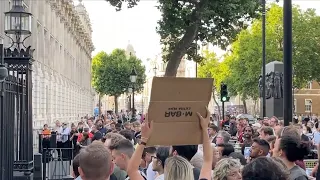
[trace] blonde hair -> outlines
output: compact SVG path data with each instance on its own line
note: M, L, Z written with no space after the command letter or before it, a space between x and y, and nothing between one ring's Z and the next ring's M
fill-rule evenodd
M186 180L194 180L193 169L192 165L184 158L180 156L174 156L169 158L168 158L165 163L165 170L164 168L165 174L165 180L179 180L177 179Z
M217 163L214 169L213 174L213 180L227 180L228 173L229 173L231 169L241 169L242 166L241 165L240 161L237 159L229 158L225 158L223 159L222 159L218 162Z

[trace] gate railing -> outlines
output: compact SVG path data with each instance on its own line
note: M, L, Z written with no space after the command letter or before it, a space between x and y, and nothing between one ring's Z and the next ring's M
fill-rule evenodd
M74 152L73 143L70 139L70 136L66 135L58 135L53 131L50 135L46 134L38 134L38 145L39 149L38 150L41 155L42 153L42 180L64 180L66 176L70 176L72 173L71 169L72 167L72 160L76 152ZM57 138L59 139L57 142Z

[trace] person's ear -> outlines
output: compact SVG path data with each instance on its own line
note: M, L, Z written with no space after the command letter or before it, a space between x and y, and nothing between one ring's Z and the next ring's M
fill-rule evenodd
M124 153L121 153L121 158L125 160L127 157Z
M112 162L111 161L110 170L109 174L111 175L113 173L114 169L114 163Z
M172 154L172 155L177 156L178 154L176 150L174 150Z

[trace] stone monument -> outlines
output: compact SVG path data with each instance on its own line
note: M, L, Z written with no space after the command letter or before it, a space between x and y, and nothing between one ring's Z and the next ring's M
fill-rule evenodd
M265 93L266 97L266 116L269 117L275 116L279 118L283 118L283 71L284 66L282 62L276 61L274 61L267 64L266 65L266 78L265 76L266 84L266 89ZM263 98L262 92L263 88L262 81L262 75L260 75L259 77L259 81L258 88L259 86L260 104L260 117L262 117L263 109L263 101L262 96Z

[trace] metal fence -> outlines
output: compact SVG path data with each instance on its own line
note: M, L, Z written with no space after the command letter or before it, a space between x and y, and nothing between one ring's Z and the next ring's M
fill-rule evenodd
M75 154L73 146L74 141L70 141L70 136L66 135L58 135L53 131L50 135L46 134L38 134L38 148L39 153L42 154L42 180L64 180L66 176L71 175L72 171L71 172L72 164L72 160Z
M3 83L1 83L0 114L0 130L1 128L0 137L0 179L11 180L15 177L30 177L33 170L32 127L32 93L31 95L32 89L31 62L30 57L18 56L10 54L6 56L5 61L7 64L9 75Z

